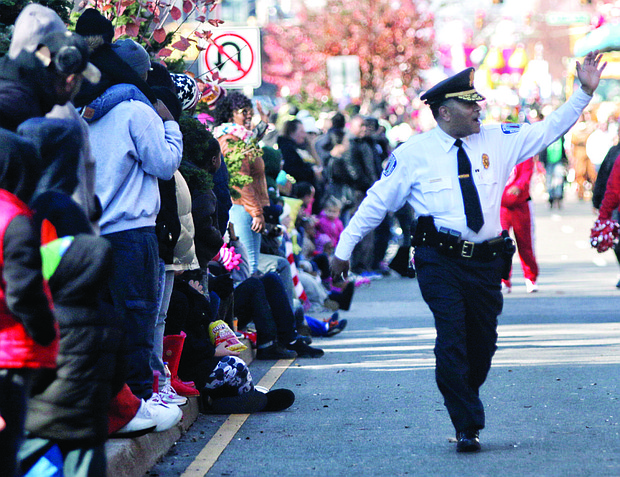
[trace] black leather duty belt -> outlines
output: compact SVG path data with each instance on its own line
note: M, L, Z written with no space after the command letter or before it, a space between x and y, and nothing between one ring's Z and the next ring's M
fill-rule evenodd
M444 255L452 257L457 257L487 262L495 259L503 254L505 250L505 241L503 237L498 237L493 239L478 243L460 239L460 238L448 233L434 231L430 233L417 233L414 243L415 246L425 246L437 249L438 252Z
M502 258L504 262L502 270L502 278L509 279L513 255L516 249L513 241L505 229L500 236L480 243L462 240L459 232L443 228L437 229L434 224L433 216L419 216L412 240L414 247L429 247L434 248L440 253L446 256L484 262L490 262L498 258Z
M442 233L437 233L437 242L433 243L423 244L437 249L439 253L448 256L487 262L495 259L501 255L504 249L504 241L501 237L479 243L463 240L452 241L448 240L443 240Z
M506 231L503 231L501 236L482 242L473 242L461 239L459 232L444 228L437 229L434 224L434 220L432 216L419 216L412 242L415 247L423 246L434 248L441 254L451 257L467 259L486 262L492 261L499 257L510 255L510 263L514 252L514 246Z

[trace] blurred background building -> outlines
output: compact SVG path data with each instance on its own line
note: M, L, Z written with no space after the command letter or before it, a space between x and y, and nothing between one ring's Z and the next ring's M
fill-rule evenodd
M474 66L478 69L477 85L485 90L508 88L521 91L521 95L537 94L545 98L564 94L575 54L575 45L600 27L611 32L620 31L620 2L609 0L491 0L431 0L414 3L425 4L434 16L436 52L433 65L422 75L430 84L467 66ZM222 0L211 16L225 20L226 25L256 25L260 27L276 24L292 24L304 5L313 10L325 8L326 1L281 0ZM591 42L593 47L600 46L595 42Z

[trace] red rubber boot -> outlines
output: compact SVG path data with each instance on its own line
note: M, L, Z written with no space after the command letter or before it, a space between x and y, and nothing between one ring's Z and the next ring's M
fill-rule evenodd
M197 396L201 393L190 383L181 381L178 376L178 369L182 351L183 345L186 335L183 331L180 335L172 335L164 336L163 347L163 361L168 363L171 374L171 384L174 390L181 396Z

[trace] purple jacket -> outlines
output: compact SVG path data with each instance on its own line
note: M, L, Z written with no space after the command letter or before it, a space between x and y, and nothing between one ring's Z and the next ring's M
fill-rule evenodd
M323 210L319 215L318 221L315 227L317 235L322 234L327 234L332 241L335 248L339 240L341 234L344 228L342 221L338 217L334 220L329 219Z

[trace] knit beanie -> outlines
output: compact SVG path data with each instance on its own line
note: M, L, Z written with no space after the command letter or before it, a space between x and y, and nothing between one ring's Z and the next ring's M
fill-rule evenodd
M8 54L11 59L15 59L23 49L34 53L42 38L50 33L67 31L66 27L61 18L52 10L39 4L32 3L26 6L19 15L16 20Z
M77 21L75 31L82 36L102 36L106 43L111 43L114 36L114 28L111 21L106 18L97 10L93 8L89 8L84 11Z
M117 40L112 46L116 54L135 71L141 76L142 76L150 70L151 66L150 57L146 50L138 43L131 39Z
M189 110L196 106L200 97L200 93L196 82L194 78L186 74L170 74L177 89L177 95L182 104L183 110Z

